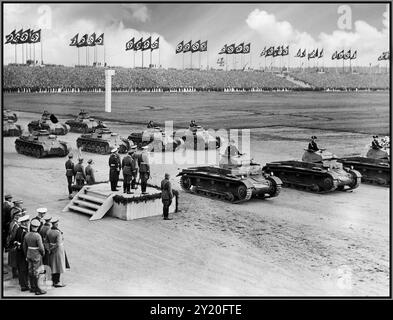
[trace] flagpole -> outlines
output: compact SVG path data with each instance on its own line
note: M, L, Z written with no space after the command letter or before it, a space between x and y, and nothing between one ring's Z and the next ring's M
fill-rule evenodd
M182 68L184 71L184 52L182 52Z
M158 61L159 59L158 68L160 68L161 67L160 62L160 47L158 47L158 59L159 57Z
M192 52L190 49L190 68L192 69L193 68L192 59Z
M141 51L142 57L142 70L144 66L144 52L142 47ZM142 45L143 47L143 43L142 41Z
M35 54L35 43L33 43L33 54L34 66L36 61Z
M135 50L133 50L133 67L135 70L135 58L136 54Z
M77 55L78 67L80 64L80 56L79 47L77 47Z
M150 48L150 64L149 68L153 67L152 66L152 51Z
M199 64L198 68L200 71L201 67L201 51L199 51Z

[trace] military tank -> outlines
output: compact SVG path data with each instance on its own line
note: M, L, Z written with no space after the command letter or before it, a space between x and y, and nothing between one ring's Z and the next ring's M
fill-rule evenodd
M17 122L18 118L17 114L14 112L8 109L7 109L3 111L3 121L4 119L8 120L12 120L13 122Z
M277 177L265 173L262 169L261 165L256 163L242 154L241 156L231 157L231 161L223 161L224 157L222 157L218 166L203 166L184 169L176 175L180 177L180 185L184 191L214 198L234 203L238 203L245 202L253 198L263 199L278 196L281 189L282 181Z
M66 124L59 123L59 122L56 116L46 111L44 111L42 115L40 120L36 120L32 121L28 124L28 129L30 133L41 130L46 130L51 134L60 135L64 135L68 133L70 129L70 127Z
M197 125L188 127L187 129L182 129L175 131L173 135L174 139L180 138L184 141L186 148L191 149L198 150L219 149L222 143L221 137L212 135L208 130L205 130L202 126Z
M362 173L362 182L363 182L385 186L390 186L391 180L390 157L390 143L383 145L382 149L374 149L370 147L365 157L359 156L352 156L340 158L339 160L344 166L348 166L352 167Z
M94 118L90 117L88 113L83 110L81 110L76 118L71 120L67 120L65 123L70 126L70 131L72 132L83 133L89 133L93 132L97 129L103 128L107 128L107 126L101 121L96 121Z
M77 147L82 149L84 151L101 154L109 154L113 148L117 147L120 154L121 153L125 153L129 150L132 145L134 145L132 141L121 137L117 134L106 128L95 129L95 132L88 134L82 134L77 140Z
M14 120L6 119L8 118L3 118L3 136L6 137L10 137L19 136L21 135L23 131L20 125L17 124L16 125Z
M144 146L148 146L150 151L175 151L178 145L178 144L172 137L167 135L158 125L153 127L149 127L145 130L141 132L131 132L128 138L130 140L136 145L140 148Z
M48 131L44 130L40 130L29 134L23 135L15 140L15 147L17 152L24 155L33 156L37 158L52 156L64 157L69 153L71 149L70 145L65 142L58 140L56 135L51 135Z
M306 148L301 161L293 160L272 162L265 165L263 169L267 172L272 173L283 181L283 187L293 187L314 192L321 193L331 192L335 190L351 190L356 188L360 185L361 179L361 174L357 171L344 166L338 161L336 156L324 149L315 152Z

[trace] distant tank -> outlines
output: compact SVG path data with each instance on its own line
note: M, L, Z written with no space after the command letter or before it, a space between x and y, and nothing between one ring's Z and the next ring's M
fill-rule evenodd
M93 133L87 134L82 134L77 140L77 147L82 149L84 151L101 154L109 154L113 148L117 147L120 154L121 153L126 153L130 148L133 144L133 142L127 139L118 136L118 134L110 131L109 129L102 128L97 130Z
M136 145L140 148L144 146L149 146L149 151L175 151L178 145L172 137L167 135L159 126L149 127L145 130L141 132L132 132L127 138L132 141Z
M267 163L263 169L267 172L272 173L283 181L283 187L290 186L314 192L324 193L336 190L348 190L357 188L361 181L361 174L357 171L344 166L339 162L337 162L337 157L331 153L322 149L318 151L313 151L306 149L304 153L301 161L292 160L288 161L280 161Z
M233 203L238 203L247 201L253 198L257 198L261 199L278 196L280 192L282 181L277 177L265 173L262 169L261 165L255 163L244 155L240 156L232 157L229 163L221 160L219 166L203 166L184 169L176 176L180 176L180 184L183 190L189 192L227 201Z
M15 121L9 119L3 118L3 135L4 137L11 136L19 136L21 135L23 131L20 125L16 124L15 125Z
M13 122L17 122L18 118L16 113L8 109L7 109L3 111L3 120L12 120Z
M69 153L71 149L70 145L65 142L58 140L56 135L51 135L48 131L44 130L40 130L31 134L23 135L15 140L15 148L18 153L39 158L50 156L56 156L61 157L65 156Z
M189 149L200 150L216 149L220 148L222 142L220 137L212 135L209 131L198 125L197 125L184 129L176 130L173 136L175 139L180 138L184 141L185 147Z
M67 120L65 123L70 126L70 131L72 132L85 133L90 133L95 131L95 129L103 128L107 128L107 126L101 121L96 121L94 118L90 117L88 113L83 110L81 110L76 118L72 120Z
M353 156L340 158L339 161L343 163L346 166L350 166L362 173L362 182L379 184L385 186L390 186L391 180L390 157L390 143L382 148L377 150L370 147L365 157L359 156Z
M40 120L36 120L32 121L28 124L28 129L30 133L41 130L46 130L51 134L60 135L64 135L68 133L70 129L70 127L66 124L59 123L57 117L53 114L48 113L50 112L44 111L42 115Z

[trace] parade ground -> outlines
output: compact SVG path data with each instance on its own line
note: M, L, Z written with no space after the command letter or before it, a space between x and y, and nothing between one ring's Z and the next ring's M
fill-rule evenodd
M35 216L35 209L47 206L49 214L61 217L59 227L64 233L64 243L71 268L61 277L67 286L63 288L48 288L47 296L329 296L387 296L389 292L389 276L390 188L363 184L353 191L319 194L284 188L277 198L234 204L180 192L179 207L181 211L172 215L173 220L167 221L158 216L126 221L107 216L97 221L90 221L87 215L61 211L69 203L64 164L67 157L38 159L16 153L14 143L16 137L4 137L3 142L3 177L4 191L23 201L30 216ZM75 117L81 108L97 119L104 120L111 130L125 137L131 132L144 130L148 121L152 120L163 126L165 120L173 120L175 128L185 128L192 119L207 129L251 129L251 157L262 165L271 161L300 159L311 135L318 136L318 145L340 156L355 154L365 154L374 134L390 135L389 92L305 92L164 94L160 93L112 93L112 113L104 114L104 93L54 94L4 94L3 108L18 112L19 122L26 129L30 121L39 119L43 110L55 114L61 122ZM153 164L151 184L159 184L166 172L170 173L174 188L180 189L177 173L188 165L170 164ZM108 181L108 156L82 152L84 160L93 159L97 181ZM5 266L4 296L31 296L31 293L21 292L16 279L12 279L5 254L3 261ZM76 139L81 134L69 133L57 138L69 142L77 156Z

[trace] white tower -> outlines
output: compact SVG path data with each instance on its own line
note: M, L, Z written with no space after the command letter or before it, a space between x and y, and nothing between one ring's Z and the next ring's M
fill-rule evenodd
M115 73L115 70L111 70L107 69L106 71L105 69L105 112L111 112L111 91L112 81L112 77Z

